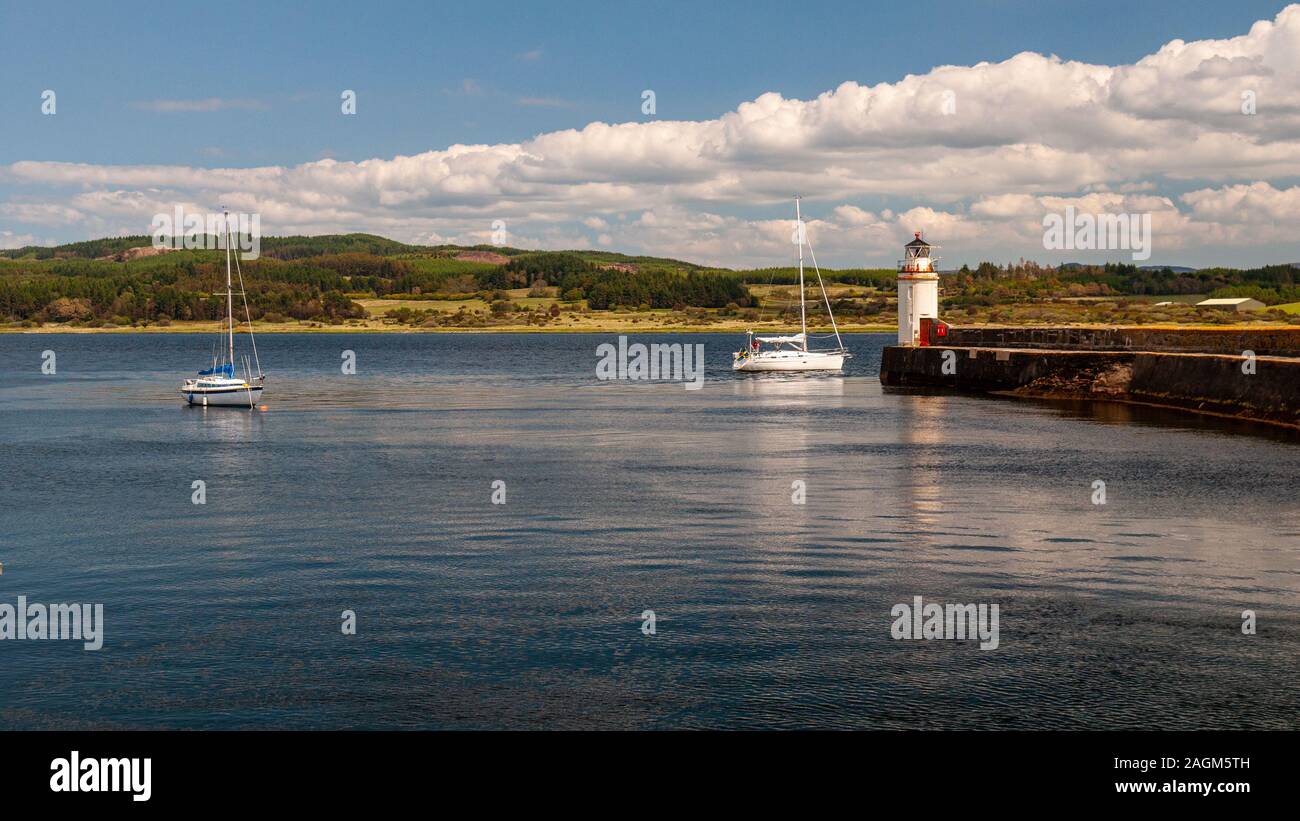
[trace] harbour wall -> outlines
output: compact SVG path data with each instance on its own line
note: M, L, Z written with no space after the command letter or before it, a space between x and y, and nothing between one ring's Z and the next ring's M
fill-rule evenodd
M1134 402L1300 428L1300 359L1259 355L1252 360L1239 355L1192 352L982 347L953 345L945 347L885 347L882 357L881 381L890 387L937 387L1016 396Z
M954 347L1016 348L1088 351L1130 351L1235 354L1251 351L1260 356L1285 356L1300 357L1300 326L1255 328L1227 327L1007 327L952 327L944 344Z

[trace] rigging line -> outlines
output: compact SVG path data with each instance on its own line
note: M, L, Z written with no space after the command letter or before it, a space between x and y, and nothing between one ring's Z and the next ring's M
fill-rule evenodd
M760 300L757 322L761 324L766 321L766 316L768 312L768 306L763 304ZM771 273L768 280L767 287L770 293L774 291L774 283L779 269L775 268L770 268ZM774 318L779 318L779 314L774 309L773 314ZM790 303L787 300L786 307L788 308Z
M815 258L815 252L812 247L811 242L804 238L807 242L810 254L822 293L824 299L828 309L828 313L837 342L840 348L844 350L844 346L839 334L836 322L831 309L828 296Z
M787 298L779 311L773 306L772 315L774 321L780 322L793 304L793 299ZM767 287L770 293L775 294L775 278L785 269L772 267L770 271ZM766 321L768 305L760 304L758 320L760 324ZM800 297L802 303L803 295L801 290ZM797 226L801 221L797 219ZM799 247L802 248L802 239Z
M806 301L804 291L804 278L803 247L807 240L805 228L801 215L800 206L801 197L796 195L795 199L796 209L796 228L799 240L799 278L800 300L801 332L804 338L802 349L806 353L808 349L807 342Z
M793 303L792 299L787 298L784 303L780 311L773 310L773 320L780 322L789 310ZM771 272L767 285L770 292L775 294L775 279L783 269L774 267L769 269ZM761 305L759 316L759 322L765 321L766 310ZM800 221L797 216L796 224L796 231ZM800 296L802 305L803 296L801 291ZM802 238L800 241L800 251L802 248Z
M225 223L226 252L227 296L227 310L229 326L228 348L229 362L232 372L237 367L233 349L234 340L233 301L231 275L231 260L229 214L223 205L223 212Z
M263 376L260 364L260 359L257 352L256 344L251 322L251 315L249 309L247 300L246 289L242 279L242 273L239 263L239 254L234 254L236 272L239 280L241 296L245 308L246 318L249 325L250 341L259 376Z

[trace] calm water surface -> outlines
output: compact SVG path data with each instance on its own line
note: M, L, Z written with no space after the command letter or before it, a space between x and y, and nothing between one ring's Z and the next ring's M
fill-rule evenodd
M1300 728L1300 496L1300 441L1294 436L1123 407L1049 404L948 395L883 393L876 374L886 334L848 337L855 354L843 375L732 375L728 363L739 334L638 338L704 344L710 368L702 391L667 383L602 383L595 379L597 335L266 335L258 342L270 380L265 412L184 408L174 388L206 361L212 338L182 335L0 335L0 601L103 602L105 648L86 653L79 642L0 641L0 728L802 728ZM975 642L892 640L890 608L917 595L938 603L998 603L1001 647L981 652ZM57 352L57 375L41 375L41 351ZM357 635L341 634L341 611L357 612ZM343 350L357 352L357 375L340 373ZM1258 634L1241 634L1244 609L1257 612ZM205 481L207 505L191 504L192 481ZM657 635L641 634L644 609L655 610ZM494 480L506 482L506 505L490 504ZM807 504L791 504L794 481L806 481ZM1107 504L1093 505L1093 481L1106 482Z

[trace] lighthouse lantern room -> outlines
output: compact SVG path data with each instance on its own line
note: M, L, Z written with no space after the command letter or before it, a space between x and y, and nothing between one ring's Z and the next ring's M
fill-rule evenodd
M912 346L929 344L929 329L938 321L938 288L939 276L935 269L938 257L932 257L931 250L936 247L923 240L920 232L915 232L914 239L905 246L905 257L899 264L897 296L898 306L898 344Z

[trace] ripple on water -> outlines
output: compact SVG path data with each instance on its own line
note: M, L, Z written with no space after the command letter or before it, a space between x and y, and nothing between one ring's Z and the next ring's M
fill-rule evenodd
M709 366L703 390L596 382L595 335L277 335L258 344L272 375L265 414L181 408L171 390L209 343L194 336L60 336L60 381L14 369L35 341L0 334L0 472L0 529L5 535L0 597L105 603L106 649L90 654L62 643L14 643L0 668L0 727L585 728L743 727L930 728L1297 728L1295 686L1300 635L1300 513L1294 498L1300 442L1139 415L1120 425L1082 409L954 396L883 393L870 370L888 335L848 336L857 357L843 377L750 379L728 371L735 335L699 335ZM999 605L999 649L982 652L977 642L893 640L891 608L914 600ZM336 374L340 349L358 351L358 374ZM1259 613L1258 635L1240 633L1244 609ZM1093 479L1107 480L1107 505L1091 504ZM190 504L193 480L206 482L207 504ZM343 610L357 614L357 636L339 630ZM492 505L492 481L506 484L506 504ZM656 613L656 635L642 634L644 610ZM806 483L803 505L791 498L796 479Z

